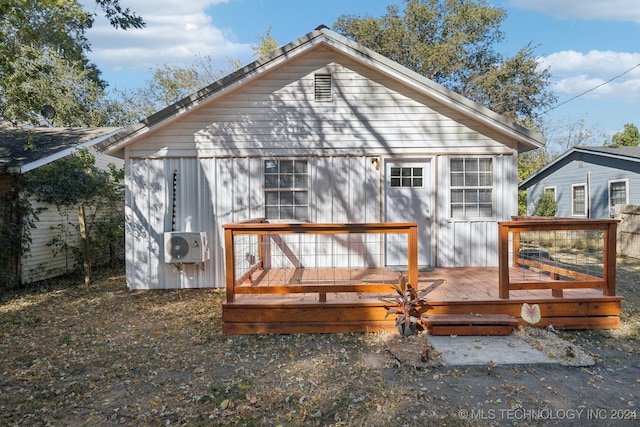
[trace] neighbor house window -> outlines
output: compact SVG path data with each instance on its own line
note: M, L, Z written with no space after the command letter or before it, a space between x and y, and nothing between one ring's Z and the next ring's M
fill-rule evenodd
M332 101L332 74L314 74L314 99L317 101Z
M621 181L609 181L609 205L612 210L616 205L627 204L628 202L628 194L627 183L626 179Z
M586 216L587 211L586 198L586 184L578 184L572 186L572 216Z
M306 160L267 160L264 162L265 180L265 218L273 220L283 220L308 221L308 166Z
M423 186L423 167L390 167L390 187L422 188Z
M469 218L485 218L493 216L493 159L489 158L453 158L450 163L451 169L450 173L451 187L451 217L464 219Z

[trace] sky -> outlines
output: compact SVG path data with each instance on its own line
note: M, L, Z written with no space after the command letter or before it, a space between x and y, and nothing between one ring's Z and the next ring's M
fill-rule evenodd
M545 116L545 135L551 144L573 129L581 127L594 133L593 145L600 145L629 123L640 127L640 0L485 0L488 4L505 9L508 15L501 28L505 35L505 41L495 49L506 56L512 56L530 43L541 66L550 69L551 90L557 95L557 103ZM271 27L271 34L280 47L310 32L322 24L331 27L340 15L349 15L378 17L384 14L388 5L397 4L403 10L403 0L325 0L321 2L288 0L120 0L121 5L141 15L147 25L141 30L116 30L111 27L95 4L95 0L80 0L86 9L97 14L94 27L86 34L93 49L88 56L102 72L102 78L113 88L124 90L138 87L150 79L154 69L162 65L185 66L196 63L198 58L207 57L220 64L219 69L228 69L230 58L244 65L253 61L253 46Z

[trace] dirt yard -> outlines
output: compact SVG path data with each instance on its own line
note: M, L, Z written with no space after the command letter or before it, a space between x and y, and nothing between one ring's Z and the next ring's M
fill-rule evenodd
M81 425L208 426L212 425L279 426L560 425L639 425L640 413L640 261L622 258L618 262L618 293L626 298L620 331L573 331L556 333L596 358L595 366L529 365L454 367L432 366L418 370L397 360L388 349L388 335L379 334L284 335L274 336L222 336L220 314L224 293L217 290L127 291L121 270L103 272L89 289L67 282L51 283L44 289L3 296L0 305L0 425L54 426Z

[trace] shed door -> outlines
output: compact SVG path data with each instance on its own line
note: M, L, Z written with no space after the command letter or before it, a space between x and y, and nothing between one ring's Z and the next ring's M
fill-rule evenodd
M420 266L431 266L431 242L433 238L431 217L433 212L432 163L430 159L388 161L385 165L385 222L418 222L418 262ZM388 234L386 244L386 265L391 266L407 266L407 248L406 235L400 235Z

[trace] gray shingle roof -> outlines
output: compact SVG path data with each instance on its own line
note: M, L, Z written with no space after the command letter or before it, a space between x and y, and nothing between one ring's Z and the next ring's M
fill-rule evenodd
M609 147L594 147L586 146L584 147L579 147L582 151L606 154L609 154L622 157L627 157L631 158L640 159L640 146L631 146Z
M90 146L96 143L115 132L119 128L39 128L21 129L12 127L5 123L0 123L0 173L22 173L70 154L78 148L85 146Z

